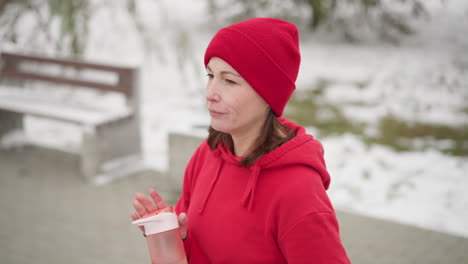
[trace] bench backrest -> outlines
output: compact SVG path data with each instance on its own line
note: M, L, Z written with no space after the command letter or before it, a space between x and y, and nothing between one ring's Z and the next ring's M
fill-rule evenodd
M110 91L119 92L128 97L135 95L136 91L136 72L135 68L125 67L120 67L88 62L76 59L72 59L54 58L38 56L14 54L15 53L1 52L1 59L3 66L0 73L3 78L10 78L22 80L33 80L46 81L60 84L64 84ZM67 74L53 73L36 69L42 67L36 67L32 70L27 68L28 64L34 64L37 66L44 66L43 68L52 67L58 67L62 70L67 68L77 73L90 70L107 74L111 73L117 76L116 81L112 82L105 82L97 80L91 80L79 74L74 74L67 76Z

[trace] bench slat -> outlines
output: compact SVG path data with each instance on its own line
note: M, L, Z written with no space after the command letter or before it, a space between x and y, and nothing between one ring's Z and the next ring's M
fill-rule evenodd
M132 111L127 108L121 109L117 111L116 109L110 110L96 109L89 107L85 107L82 105L71 105L70 103L48 100L43 97L40 98L36 96L17 94L0 94L0 109L20 113L52 119L70 122L82 125L96 125L109 122L127 117L132 115Z
M132 97L134 86L134 69L129 67L123 67L87 62L77 59L62 59L27 55L15 54L6 52L2 52L0 56L3 63L2 71L0 73L3 77L7 77L23 80L38 80L51 82L61 84L65 84L111 91L123 93L128 97ZM32 72L23 70L19 65L31 63L36 63L45 66L48 64L65 68L69 67L81 70L94 70L116 74L118 78L118 82L115 84L108 84L97 81L83 79L69 78L62 76L51 75L43 72Z
M69 66L77 68L95 69L98 70L109 71L119 73L127 74L133 70L132 68L128 67L117 66L113 66L97 63L92 63L77 59L66 59L54 58L39 56L25 55L17 54L6 52L2 52L1 56L3 60L18 61L31 61L56 64L64 66Z
M62 84L66 84L78 86L83 87L89 87L106 90L109 90L123 93L129 96L131 91L127 87L111 85L94 82L85 81L55 76L49 76L38 74L4 70L3 75L7 77L24 79L33 79L45 81Z

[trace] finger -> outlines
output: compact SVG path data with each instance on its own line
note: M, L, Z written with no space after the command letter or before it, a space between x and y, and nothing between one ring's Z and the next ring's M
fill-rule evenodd
M131 215L132 220L134 221L140 219L140 218L136 212L132 212Z
M157 210L157 209L154 203L148 198L144 195L140 193L136 193L136 199L144 206L146 211L149 212L153 212Z
M132 220L134 221L140 219L140 218L136 212L132 212L131 215ZM142 226L137 226L141 229L140 230L144 232L144 227Z
M160 214L162 212L171 212L172 214L173 210L170 209L172 208L168 207L166 207L164 208L159 210Z
M152 188L149 191L150 196L152 197L155 205L156 205L157 209L161 209L167 207L167 206L165 202L158 192Z
M136 211L140 217L141 217L148 213L143 205L136 199L134 199L132 203Z
M178 217L179 221L179 227L181 234L182 239L186 239L187 235L187 231L188 221L187 215L185 213L181 213Z

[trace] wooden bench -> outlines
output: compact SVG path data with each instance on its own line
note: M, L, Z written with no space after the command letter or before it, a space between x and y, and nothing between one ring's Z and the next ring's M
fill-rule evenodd
M114 66L87 62L77 59L51 58L2 52L1 56L0 111L0 138L13 131L23 130L23 117L28 115L75 124L80 128L81 144L76 151L80 158L80 169L87 182L104 183L116 178L131 174L144 168L141 156L141 144L138 90L138 72L136 68ZM108 94L122 100L121 107L109 109L105 107L106 103L96 102L69 102L55 95L57 90L72 91L72 97L79 97L80 92L94 92L99 95ZM30 89L33 83L35 88L39 85L41 89Z

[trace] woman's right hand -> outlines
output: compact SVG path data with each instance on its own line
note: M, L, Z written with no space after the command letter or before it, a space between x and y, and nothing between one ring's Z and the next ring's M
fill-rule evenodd
M164 211L163 209L167 207L167 205L157 191L151 188L149 191L149 195L150 195L153 201L152 201L147 197L141 193L137 193L132 203L136 211L131 213L132 220L136 220L140 218L149 213L155 212L156 210L160 210ZM181 234L182 239L186 240L187 234L187 217L185 213L180 213L178 216L179 223L179 227ZM139 227L144 233L144 226Z

